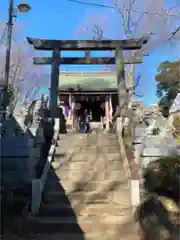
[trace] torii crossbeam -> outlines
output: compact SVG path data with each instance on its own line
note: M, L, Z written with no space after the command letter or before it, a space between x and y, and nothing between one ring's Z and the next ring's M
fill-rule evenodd
M35 49L47 51L52 50L52 57L50 58L46 57L36 58L33 59L34 63L38 65L50 64L52 65L51 74L50 102L51 117L57 117L57 106L59 83L59 68L61 64L116 64L117 68L117 83L119 99L119 103L120 107L124 105L124 97L126 93L126 86L125 79L124 64L134 64L141 63L142 61L141 57L136 57L132 58L128 57L123 58L123 50L139 50L143 45L147 43L148 39L143 37L139 39L115 40L61 40L53 40L32 38L28 37L27 39L28 43L32 45ZM115 58L101 58L103 57L95 58L60 58L60 51L83 51L100 51L115 50Z

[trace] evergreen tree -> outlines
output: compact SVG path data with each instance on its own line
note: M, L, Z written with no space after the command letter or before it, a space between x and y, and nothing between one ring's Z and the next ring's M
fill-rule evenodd
M160 99L159 104L162 114L166 117L167 117L169 112L169 108L171 107L172 103L176 96L179 91L180 93L180 61L171 62L169 61L165 61L160 64L158 68L158 72L155 78L157 82L157 97Z

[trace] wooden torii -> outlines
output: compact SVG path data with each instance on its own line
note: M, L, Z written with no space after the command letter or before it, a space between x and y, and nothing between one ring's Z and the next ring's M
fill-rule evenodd
M28 37L27 39L28 43L32 45L37 50L52 51L52 57L34 57L33 60L34 64L39 65L51 64L51 75L50 98L50 105L51 117L57 117L58 98L59 82L59 66L62 64L116 64L117 80L118 93L119 103L120 108L124 106L126 100L124 99L127 94L127 89L125 79L125 75L124 64L135 64L142 63L141 57L123 57L123 50L137 50L142 48L142 46L148 42L147 38L134 39L122 40L76 40L54 40L40 39ZM60 52L63 51L94 51L115 51L115 57L100 57L96 58L88 57L81 58L76 57L72 58L64 58L60 57Z

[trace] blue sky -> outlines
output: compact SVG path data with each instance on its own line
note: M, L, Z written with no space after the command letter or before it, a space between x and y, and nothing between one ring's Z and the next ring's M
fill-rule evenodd
M28 14L19 14L17 21L17 23L23 25L24 36L28 36L45 38L56 39L74 39L79 37L75 35L75 31L79 26L87 14L87 13L91 14L98 14L98 12L103 10L95 8L89 8L74 4L71 3L66 0L27 0L30 5L31 5L32 9ZM151 56L144 57L143 64L137 67L137 71L141 72L142 78L142 84L140 92L144 93L143 99L146 104L151 104L157 101L155 94L156 88L156 83L154 79L159 63L165 60L175 60L178 56L176 52L172 51L172 49L168 47L168 48L162 50L157 50L149 55ZM6 20L7 18L8 0L1 0L0 7L0 20ZM179 2L179 0L171 0L170 2L172 6ZM15 4L20 3L20 0L15 0ZM94 67L93 70L97 70Z

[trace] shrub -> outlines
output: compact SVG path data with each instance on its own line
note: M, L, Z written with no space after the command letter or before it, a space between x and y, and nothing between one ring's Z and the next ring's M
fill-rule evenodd
M180 116L176 116L175 118L174 116L173 122L173 126L178 129L180 129Z
M164 157L160 158L153 162L149 163L147 167L144 172L144 188L150 193L157 193L159 192L168 194L169 196L179 200L179 196L180 176L180 157L178 156L173 156L169 157Z
M152 135L159 135L160 131L160 129L158 128L153 128L152 131Z
M173 123L174 130L173 134L176 139L178 144L180 144L180 116L176 116L173 120L172 125Z

